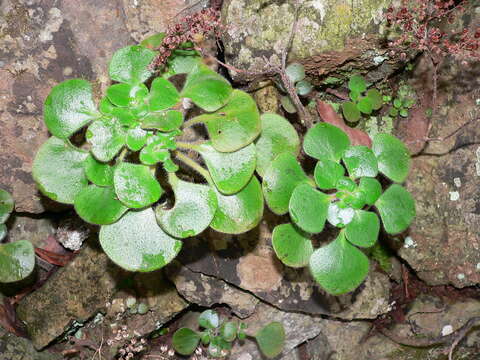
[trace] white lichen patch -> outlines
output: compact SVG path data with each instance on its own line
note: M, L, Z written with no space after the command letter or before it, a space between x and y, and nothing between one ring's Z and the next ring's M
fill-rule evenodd
M449 192L450 198L451 201L455 201L459 200L460 196L459 192L457 191L452 191L454 192Z
M388 59L387 57L383 56L375 56L373 59L374 64L377 66L381 64L386 60Z
M441 334L442 336L446 336L451 334L453 333L453 329L452 325L445 325L442 329Z
M408 236L405 239L404 244L404 248L416 248L417 246L417 245L413 239L412 237Z
M325 1L323 0L312 0L307 4L309 5L317 10L320 15L320 20L323 22L324 19L326 14L325 3Z
M461 179L457 177L453 179L454 183L457 188L460 188L462 183L461 184Z
M460 272L457 276L457 279L461 281L465 279L465 274L461 273Z
M49 10L49 17L47 22L45 26L40 33L39 36L40 41L43 42L51 41L53 38L53 33L59 31L60 27L63 22L63 17L59 8L54 7Z
M478 149L477 147L476 154L476 164L475 162L476 172L477 176L480 176L480 146Z

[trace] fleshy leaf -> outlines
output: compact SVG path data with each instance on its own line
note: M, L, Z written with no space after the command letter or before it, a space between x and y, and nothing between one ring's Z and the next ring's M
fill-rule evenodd
M304 96L310 93L313 89L313 87L311 83L305 80L302 80L295 84L295 88L298 95L303 96Z
M172 131L179 128L183 122L183 115L180 111L174 110L169 110L171 111L151 113L146 116L142 119L142 128L147 129L157 129L165 132Z
M193 353L197 347L199 343L200 339L200 335L194 331L188 328L179 328L174 334L172 338L172 345L176 352L182 355L189 355Z
M150 36L146 38L140 42L140 45L153 50L154 49L159 47L162 43L162 42L166 35L164 32L160 32Z
M352 122L356 122L360 120L361 114L357 107L357 105L352 102L346 102L342 104L342 111L344 116L347 121Z
M281 96L280 101L283 108L287 113L293 114L297 112L297 109L290 97L291 96L286 95L285 96Z
M397 234L407 229L416 215L415 202L411 194L401 186L397 184L393 184L385 191L375 203L375 206L379 212L386 232L390 234Z
M296 186L302 183L308 183L311 181L304 172L297 160L295 156L289 153L283 153L275 158L264 174L262 187L266 202L270 209L277 215L282 215L288 212L290 198Z
M395 182L402 183L407 177L409 172L411 160L410 159L410 155L408 150L404 143L392 135L382 133L376 135L373 140L372 149L377 158L378 162L379 171Z
M232 152L246 146L255 140L261 132L261 125L260 116L255 102L249 94L239 90L234 90L228 102L224 107L213 113L201 115L195 119L199 122L205 122L213 147L219 151L224 152Z
M228 351L231 349L232 345L226 341L220 336L213 336L208 347L208 354L213 358L224 358L228 355ZM227 351L226 353L224 352Z
M351 91L356 91L354 92L360 93L364 92L367 88L365 80L362 76L357 75L353 75L349 80L348 86Z
M215 185L221 193L228 195L236 193L248 184L254 173L256 164L256 156L255 145L251 144L235 152L229 153L225 153L219 152L212 147L209 142L198 146L198 150L205 162Z
M198 64L196 68L188 74L181 96L189 98L198 106L204 110L211 112L217 110L227 102L232 92L232 88L229 82L224 78L203 64Z
M26 240L21 240L4 244L0 244L0 283L6 283L15 282L24 279L32 273L35 265L35 256L33 244Z
M124 162L116 166L114 174L114 187L119 200L127 206L131 208L143 208L159 200L159 199L163 192L163 190L148 166L137 164L128 163Z
M290 223L276 226L272 233L272 244L277 257L287 266L298 268L308 265L310 257L313 252L313 248L311 240L303 233Z
M131 98L130 93L132 89L132 85L128 84L121 83L119 84L115 84L110 86L106 91L107 96L111 103L118 106L123 107L127 107L130 103Z
M318 161L315 167L314 174L315 181L317 185L320 189L334 189L339 179L343 178L345 174L345 168L340 164L334 161L325 159Z
M376 242L378 237L380 226L380 222L377 215L372 212L360 210L356 210L354 216L352 220L345 228L345 235L348 240L353 244L362 247L369 247L373 246Z
M165 162L170 158L170 154L169 150L175 149L176 145L174 140L175 134L173 133L158 133L154 136L152 136L147 140L147 144L140 153L140 161L144 164L149 165L153 165L159 162Z
M298 63L293 63L289 65L288 65L285 70L288 77L290 81L294 84L304 79L305 77L305 70L303 65Z
M299 155L300 145L300 139L294 127L284 118L276 114L270 113L263 113L261 117L262 130L260 135L255 144L256 148L256 156L257 160L256 169L259 175L263 177L266 170L275 157L284 152L288 152L295 156Z
M137 151L141 150L146 143L149 135L148 132L137 126L137 127L129 129L127 132L126 137L126 144L129 149L133 151Z
M378 164L375 155L371 149L365 146L351 146L343 153L343 161L348 171L349 175L355 178L362 177L376 177L378 173Z
M339 206L339 202L332 202L329 206L327 214L327 221L334 226L341 228L350 223L354 216L355 210L349 207L343 208Z
M382 192L382 187L379 181L373 178L364 177L366 178L360 178L360 182L358 187L359 191L363 191L365 194L365 201L367 205L373 205L378 198L379 198Z
M71 79L54 86L45 101L44 112L44 120L47 127L51 134L62 139L66 139L99 115L96 109L93 101L91 84L83 79Z
M132 46L126 46L116 51L113 55L109 65L109 74L111 79L118 82L132 84L136 85L145 82L154 72L148 68L151 62L152 62L157 53L156 52L142 46L136 45Z
M373 107L372 100L368 97L361 97L357 105L358 110L363 113L368 115L372 113L373 109Z
M220 329L220 334L225 341L229 342L233 342L235 339L237 335L238 324L236 322L230 321L229 322L225 322Z
M369 264L368 258L358 249L347 241L342 230L336 239L327 245L316 250L310 258L310 270L314 278L324 290L333 295L340 295L351 291L358 287L364 280L368 274Z
M309 184L299 184L294 190L289 202L289 211L292 221L302 230L312 234L319 233L323 230L325 223L330 202L330 196L327 195L315 189Z
M153 209L149 208L139 211L129 211L118 221L110 225L106 225L102 226L99 234L100 243L104 251L114 263L129 271L134 271L147 272L156 270L161 268L173 260L178 254L182 246L182 242L169 236L158 226Z
M202 57L196 52L191 52L187 54L183 51L177 49L172 52L172 54L167 61L168 69L163 75L166 79L170 77L177 74L187 74L193 71L198 65L202 63Z
M129 209L116 199L116 196L114 189L110 187L99 187L95 185L90 185L79 192L75 198L74 205L77 214L86 222L99 225L107 225L115 222Z
M284 328L282 324L278 322L271 322L256 333L255 338L263 355L264 355L268 358L273 358L279 355L282 351L284 346L285 340L285 332Z
M34 159L32 173L33 177L42 193L52 199L60 203L73 204L75 197L80 190L88 185L88 181L84 169L84 162L88 155L88 153L80 150L55 137L51 137L41 146Z
M207 185L190 183L179 179L172 173L169 177L175 196L175 204L172 209L166 210L159 206L156 210L157 221L164 231L177 238L185 238L197 235L204 231L210 224L214 216L217 206L217 199L213 190Z
M177 104L180 100L180 95L174 85L169 81L160 77L158 77L153 80L150 91L149 103L149 107L150 111L156 111L165 110L170 108Z
M382 107L383 103L383 99L381 93L376 89L371 89L367 91L367 96L371 101L372 106L373 110L378 110Z
M0 188L0 224L1 224L5 223L13 209L14 209L14 202L13 198L9 192Z
M256 177L252 176L249 183L238 193L231 195L223 195L215 189L218 202L218 207L211 223L210 227L218 232L230 234L238 234L246 232L258 225L263 215L264 207L264 203L261 185Z
M114 119L105 119L101 120L98 120L92 123L89 127L86 134L86 139L91 145L91 151L95 158L103 162L107 162L113 159L122 148L124 146L126 138L126 134L121 125Z
M303 147L306 154L316 159L329 159L335 161L339 161L344 152L350 145L350 141L346 133L337 127L326 123L318 123L308 130L304 139Z
M112 115L118 120L121 125L128 127L135 126L137 123L137 116L133 114L132 109L128 107L129 108L118 107L114 107L112 110Z
M198 322L201 327L207 329L214 329L218 327L219 325L219 318L218 314L214 311L209 309L201 313L198 319Z
M97 161L94 157L90 154L85 161L84 165L85 167L85 172L87 179L96 185L101 186L113 186L113 174L114 168L108 164Z

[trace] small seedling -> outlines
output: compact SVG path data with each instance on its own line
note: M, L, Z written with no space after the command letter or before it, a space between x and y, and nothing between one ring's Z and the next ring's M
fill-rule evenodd
M6 283L19 281L29 276L33 270L35 265L35 255L33 246L28 240L21 240L4 244L0 244L0 283ZM7 236L7 228L5 224L14 208L14 201L10 193L0 188L0 242Z
M354 75L349 80L348 84L350 101L344 102L342 105L342 112L346 120L350 122L358 122L360 119L362 114L371 115L373 111L378 110L383 106L382 98L382 94L375 88L367 90L367 84L364 78L358 75Z
M399 89L396 96L393 100L391 96L384 96L383 100L386 103L391 103L392 107L389 110L389 115L393 117L400 116L405 118L409 116L409 109L411 109L415 103L415 99L409 86L405 85L401 85Z
M237 321L222 321L214 310L206 310L198 317L198 324L202 331L196 331L189 328L180 328L173 334L172 344L176 352L182 355L192 355L200 344L208 348L208 354L214 358L220 358L228 356L233 344L237 339L243 341L247 338L255 339L262 354L268 358L273 358L279 355L283 350L285 339L285 333L283 325L278 322L271 322L253 335L247 334L247 325Z
M397 234L407 229L415 215L415 206L412 195L399 184L406 180L410 167L410 157L406 146L392 135L379 133L374 137L372 148L351 145L348 136L340 129L327 123L320 123L309 129L304 138L303 148L305 153L318 161L315 167L313 179L306 175L296 157L290 153L283 153L275 158L263 176L263 190L267 204L272 211L279 215L289 213L292 222L276 226L273 231L272 238L273 247L278 257L285 265L298 268L308 265L315 280L329 293L337 295L352 291L361 284L367 275L369 267L368 257L356 247L369 248L376 243L380 229L380 221L378 215L372 211L372 206L377 210L385 230L389 234ZM327 222L340 229L338 237L332 242L317 249L313 247L311 237L322 232ZM382 185L376 178L380 173L395 183L382 192Z
M306 76L304 66L298 63L292 63L286 67L285 71L289 79L294 86L296 93L300 96L306 96L312 91L313 87L311 83L305 79ZM283 108L289 113L296 113L297 110L292 100L288 95L283 95L280 100ZM278 86L283 92L287 92L283 85L277 81Z

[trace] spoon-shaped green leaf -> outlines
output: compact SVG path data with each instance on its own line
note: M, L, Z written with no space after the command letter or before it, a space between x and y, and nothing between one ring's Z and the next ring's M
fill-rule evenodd
M128 163L124 162L116 166L114 174L114 187L119 200L127 206L131 208L143 208L159 200L159 199L163 192L163 190L148 166L137 164Z
M315 167L314 174L314 178L317 185L320 189L334 189L338 181L344 177L345 173L345 168L340 164L332 160L323 159L318 161Z
M268 358L273 358L279 355L282 351L284 346L285 340L285 332L284 328L282 324L278 322L271 322L256 333L255 338L263 355L264 355Z
M99 161L106 162L112 160L125 144L126 136L125 131L117 120L111 117L110 119L98 120L92 123L89 127L86 134L86 139L91 145L91 152Z
M345 228L345 234L347 239L353 244L362 247L369 247L373 246L376 242L378 237L380 226L380 222L377 215L372 212L360 210L356 210L352 220Z
M307 234L303 233L293 225L289 223L276 226L273 231L272 236L272 244L277 257L286 265L292 267L303 267L308 265L310 257L313 252L313 248L311 240L307 236Z
M168 132L180 128L183 122L183 115L180 111L174 110L168 110L170 111L155 112L149 114L142 119L142 128L147 129L157 129L164 132Z
M343 153L343 161L347 169L350 176L355 178L362 177L376 177L378 173L378 164L375 155L371 149L366 146L351 146Z
M13 198L9 192L0 188L0 224L1 224L5 223L13 209L14 209L14 202Z
M23 279L30 275L34 268L35 262L35 255L33 246L28 240L22 240L0 245L0 283L8 283L18 281Z
M235 194L231 195L224 195L214 188L218 202L218 207L211 223L210 227L219 232L231 234L238 234L246 232L258 225L263 215L264 207L264 203L261 185L254 175L250 181L242 190Z
M411 194L401 186L397 184L393 184L385 191L375 203L375 206L379 212L386 232L390 234L397 234L407 229L412 221L416 214L415 203Z
M201 313L198 319L198 322L201 327L207 329L213 329L218 327L220 323L219 317L217 313L214 311L210 309L208 309Z
M207 114L201 115L195 118L195 122L205 122L213 147L219 151L224 152L232 152L240 149L251 143L257 138L261 131L261 125L260 116L254 99L248 94L239 90L234 90L226 105L212 114Z
M144 82L154 73L149 67L150 63L152 62L157 53L154 51L139 45L135 45L133 46L126 46L116 51L113 55L109 65L109 74L111 79L118 82L132 84L136 85Z
M107 225L115 222L129 209L117 199L114 189L111 187L101 187L94 185L90 185L87 187L82 189L75 198L74 204L75 210L82 219L89 223L100 225Z
M256 169L259 175L263 177L266 170L274 158L283 152L288 152L295 156L299 155L300 145L300 140L298 134L293 126L284 117L271 113L265 113L261 115L261 123L262 131L255 143L257 158Z
M382 192L382 187L379 181L374 178L364 177L360 179L358 190L365 193L365 201L367 205L373 205L380 196Z
M101 186L113 186L113 177L114 167L110 166L109 164L100 162L96 160L90 153L84 163L86 177L90 181L96 185Z
M406 180L409 172L411 161L409 152L404 143L392 135L382 133L376 135L373 140L372 149L376 156L377 157L379 170L386 176L395 182L401 183Z
M84 169L84 162L88 155L88 153L80 150L55 137L51 137L41 146L34 159L32 171L33 176L41 192L52 199L59 202L69 204L73 204L76 194L83 188L87 186L88 181Z
M166 210L159 206L156 210L157 221L164 231L177 238L185 238L197 235L205 230L210 224L214 216L217 206L217 199L214 191L207 185L190 183L179 179L172 173L169 173L169 180L175 195L175 204L172 209Z
M215 185L220 192L227 195L236 193L248 184L254 173L256 164L256 156L255 145L251 144L237 151L230 153L224 153L217 151L209 142L196 147L197 151L201 154L206 164Z
M288 77L290 81L294 84L299 81L303 80L305 77L305 70L303 65L299 63L293 63L289 65L288 65L285 70Z
M362 283L368 274L369 264L368 258L358 249L347 241L342 230L338 237L333 241L327 245L315 250L310 259L310 270L314 278L324 290L333 295L340 295L352 291Z
M137 151L141 150L146 143L149 136L148 132L138 126L128 130L126 136L126 144L129 149L133 151Z
M225 104L229 98L232 92L232 88L229 82L224 78L203 64L198 64L188 75L181 94L182 97L190 98L195 104L204 110L211 112L217 110Z
M85 80L79 79L72 79L63 82L52 88L52 89L45 101L44 112L44 120L47 127L51 134L62 139L66 139L78 130L95 118L98 114L93 101L91 84Z
M367 88L367 86L365 80L362 76L357 75L353 75L349 80L348 86L351 91L354 91L360 93L364 92Z
M200 335L194 331L188 328L179 328L174 334L172 338L172 345L176 352L182 355L189 355L193 353L197 347L199 343L200 339Z
M342 104L342 111L344 116L347 121L352 122L356 122L360 119L361 115L360 111L358 109L356 104L352 102L349 101Z
M100 244L105 252L113 262L127 270L144 272L153 271L161 268L173 260L178 254L182 246L182 242L173 238L164 232L158 225L152 208L148 208L140 211L129 211L118 221L110 225L106 225L102 226L99 234Z
M302 183L295 187L289 202L289 211L292 221L301 229L309 233L320 233L324 228L331 197L315 189L309 184Z
M306 154L316 159L329 159L335 161L340 160L344 152L350 146L350 141L347 135L342 130L337 127L327 123L318 123L308 130L304 139L303 147Z
M158 77L153 80L150 91L149 102L149 107L150 111L157 111L169 109L178 103L180 99L180 94L172 83L166 79Z

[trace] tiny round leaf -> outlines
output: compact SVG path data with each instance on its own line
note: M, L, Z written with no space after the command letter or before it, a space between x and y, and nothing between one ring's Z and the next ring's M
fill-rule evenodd
M4 244L0 244L0 283L7 283L19 281L25 278L31 274L35 265L35 254L33 245L28 240L21 240Z
M172 346L174 347L175 351L182 355L189 355L193 353L197 347L199 343L200 339L200 335L194 331L188 328L181 328L175 332L172 339Z
M256 333L255 338L263 355L264 355L268 358L273 358L279 355L282 351L284 346L285 340L285 332L284 328L282 324L278 322L271 322Z
M13 209L14 209L14 202L13 198L9 192L0 188L0 224L1 224L5 223Z

